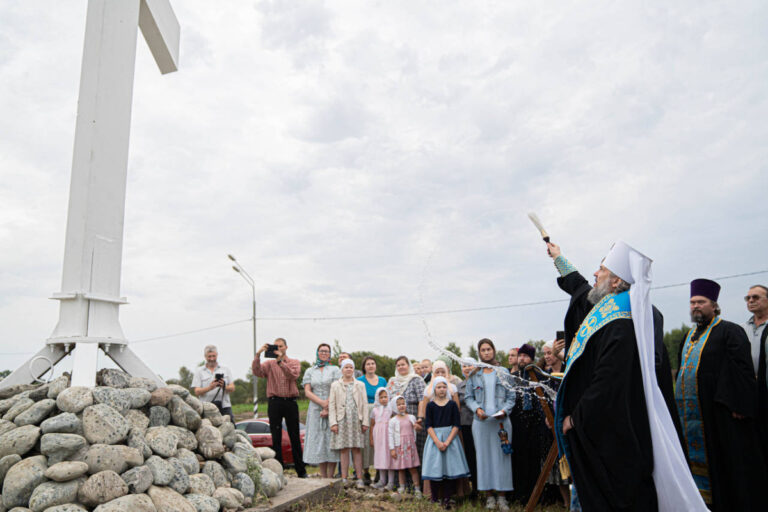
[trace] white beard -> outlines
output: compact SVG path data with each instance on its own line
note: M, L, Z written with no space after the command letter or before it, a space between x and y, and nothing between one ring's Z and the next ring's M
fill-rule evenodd
M592 305L596 304L606 296L611 293L610 283L606 280L604 282L593 287L588 294L587 299Z

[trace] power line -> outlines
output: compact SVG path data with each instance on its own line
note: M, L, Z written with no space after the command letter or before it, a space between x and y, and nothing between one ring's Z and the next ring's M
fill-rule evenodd
M206 331L211 330L217 329L241 323L247 322L251 322L253 318L247 318L247 319L230 322L202 328L172 334L140 339L129 342L132 343L141 343L174 337Z
M565 298L502 305L421 312L411 312L387 314L315 317L257 317L257 321L331 321L415 317L497 310L567 302L571 299ZM165 335L135 340L130 343L142 343L192 334L221 328L229 326L252 321L252 317L246 319ZM768 273L768 269L716 277L713 279L718 281ZM688 286L690 282L682 282L651 287L657 290L684 286ZM33 352L25 353L0 353L3 356L29 355Z

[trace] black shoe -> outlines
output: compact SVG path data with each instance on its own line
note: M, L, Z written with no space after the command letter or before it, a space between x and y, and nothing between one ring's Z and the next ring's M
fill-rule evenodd
M308 474L306 472L304 473L296 476L299 478L307 478L308 476Z

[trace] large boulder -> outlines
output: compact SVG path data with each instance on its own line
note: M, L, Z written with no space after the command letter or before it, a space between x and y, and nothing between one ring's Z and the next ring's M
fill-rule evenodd
M218 512L220 509L220 505L219 501L211 496L191 493L184 496L184 497L188 502L194 506L197 512Z
M233 445L232 451L234 454L246 461L252 458L256 460L260 463L261 459L252 444L242 442L238 442Z
M130 431L131 425L117 410L105 403L90 406L86 408L83 414L83 426L86 439L91 443L96 444L115 444L124 440Z
M226 452L222 457L222 463L225 469L232 475L243 472L247 470L246 462L235 454L231 452Z
M199 473L200 469L200 464L198 460L196 455L191 451L187 449L183 448L179 448L174 456L180 461L188 475Z
M203 415L203 406L201 401L196 397L191 394L186 398L184 399L185 403L186 403L201 416Z
M0 458L0 484L1 486L7 473L10 468L21 460L21 456L17 454L11 454Z
M273 458L275 458L275 451L268 447L256 447L255 449L259 456L262 461Z
M34 405L34 400L27 398L22 398L15 403L5 414L2 418L8 421L13 421L19 415Z
M182 399L186 399L190 394L189 390L186 388L177 384L171 384L166 387L174 393L174 395L178 396Z
M94 512L162 512L157 509L149 496L145 494L133 494L117 498L107 503L100 505L94 509Z
M148 444L141 430L140 430L135 427L133 427L129 433L127 440L127 444L131 447L136 449L142 454L145 459L150 457L152 454L152 450Z
M17 426L16 424L10 421L4 419L0 419L0 435L1 435L7 432L16 428Z
M40 428L33 425L25 425L9 431L4 434L0 435L0 457L12 454L24 455L34 447L40 437Z
M66 504L54 506L49 508L44 511L46 512L85 512L88 510L82 506L78 504L70 503L71 504Z
M208 460L205 464L203 468L203 473L209 476L212 480L216 488L227 485L229 483L226 472L222 466L218 462Z
M180 494L185 494L189 487L189 477L182 463L177 458L173 457L168 459L174 468L174 475L168 485L170 487Z
M134 409L130 409L124 416L131 424L133 429L137 429L144 434L149 426L150 420L144 412Z
M151 406L149 412L149 426L152 427L167 426L170 422L171 418L170 413L166 407L160 406Z
M208 425L203 425L197 430L196 437L198 444L198 451L207 459L218 459L224 454L225 448L220 430L218 428Z
M128 398L132 409L138 409L143 407L150 401L151 393L145 389L141 388L128 388L124 390Z
M93 395L89 387L76 386L65 389L57 396L56 401L57 408L62 411L76 414L81 412L87 407L93 405Z
M121 497L99 506L92 510L94 512L159 512L152 501L150 497L145 494L129 494L131 495Z
M105 386L115 388L123 388L127 387L130 379L130 376L124 371L116 369L109 369L105 368L100 370L97 372L96 381L99 386Z
M211 420L212 425L218 427L225 421L219 410L213 403L209 402L202 402L203 412L203 418Z
M39 485L45 481L44 473L47 467L45 457L41 455L27 458L13 465L8 471L3 482L2 493L2 501L3 505L6 509L10 509L14 507L26 507L34 489Z
M137 449L122 445L113 445L95 444L89 447L85 455L84 462L88 464L90 474L95 474L104 471L109 470L119 474L129 468L141 465L145 462L141 453Z
M83 504L87 506L92 507L99 505L128 494L128 487L119 475L112 471L102 471L91 476L80 488L78 492L78 500Z
M213 497L218 500L223 509L237 509L244 503L245 498L239 490L233 488L221 487L214 492Z
M269 498L275 496L279 491L282 484L280 478L272 471L262 466L260 488Z
M216 488L211 477L203 473L197 473L199 474L190 475L189 480L189 487L188 492L191 494L197 494L201 495L212 496Z
M50 433L42 436L40 446L40 452L48 457L48 463L52 465L65 460L71 459L75 454L86 446L87 442L84 437L76 434L70 434Z
M169 402L173 398L174 394L172 390L166 387L161 387L163 388L158 388L151 392L150 398L150 402L149 402L151 406L157 406L166 407Z
M202 419L200 415L179 396L174 396L170 401L168 406L173 424L186 429L194 431L198 429Z
M282 478L283 472L283 466L275 459L273 458L262 461L262 468L266 468L273 472L280 478Z
M160 487L152 485L148 491L149 496L152 500L157 510L165 512L196 512L196 508L181 495L172 489L167 487Z
M157 383L153 380L148 378L142 377L131 377L128 382L128 388L140 388L145 389L151 393L151 392L155 391L158 387Z
M47 398L56 400L59 394L65 389L69 386L69 375L62 375L50 382L48 387L47 394Z
M131 402L126 390L109 387L95 387L92 391L95 404L105 404L110 406L123 415L131 408Z
M173 478L175 474L175 467L168 461L157 456L152 455L145 463L145 464L151 471L153 475L153 481L156 486L167 486Z
M255 485L253 481L249 475L245 473L237 473L232 479L232 486L240 491L247 498L252 498L255 493Z
M128 486L130 494L140 494L145 492L152 485L154 480L152 472L148 466L144 465L133 468L122 474L121 477Z
M29 500L29 508L34 512L42 512L51 507L75 502L77 499L77 494L80 487L84 483L85 478L80 478L64 482L44 482L35 488Z
M56 482L65 482L74 480L84 475L88 472L89 467L86 462L78 461L63 461L50 466L44 473L45 477Z
M55 400L49 399L46 398L37 402L13 419L14 423L19 426L28 425L39 425L55 408L56 404Z
M69 433L82 435L83 432L81 420L73 413L65 412L49 418L43 421L40 426L43 434L54 433Z
M177 436L178 440L178 444L179 448L183 448L194 451L198 448L198 442L196 438L195 433L188 430L184 428L173 425L169 425L167 428Z
M167 458L173 456L177 450L178 446L178 438L175 433L166 427L150 427L145 434L145 440L154 453L162 457Z

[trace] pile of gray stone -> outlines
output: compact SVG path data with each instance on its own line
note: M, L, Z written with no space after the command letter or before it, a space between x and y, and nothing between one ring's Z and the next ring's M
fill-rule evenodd
M68 374L43 385L11 388L0 391L0 484L2 488L1 512L71 512L92 510L96 512L207 512L244 509L261 496L273 497L285 484L283 469L270 448L254 448L247 434L235 428L228 416L223 416L213 404L203 403L181 386L158 387L152 380L132 377L119 370L105 369L99 372L96 387L70 387Z

